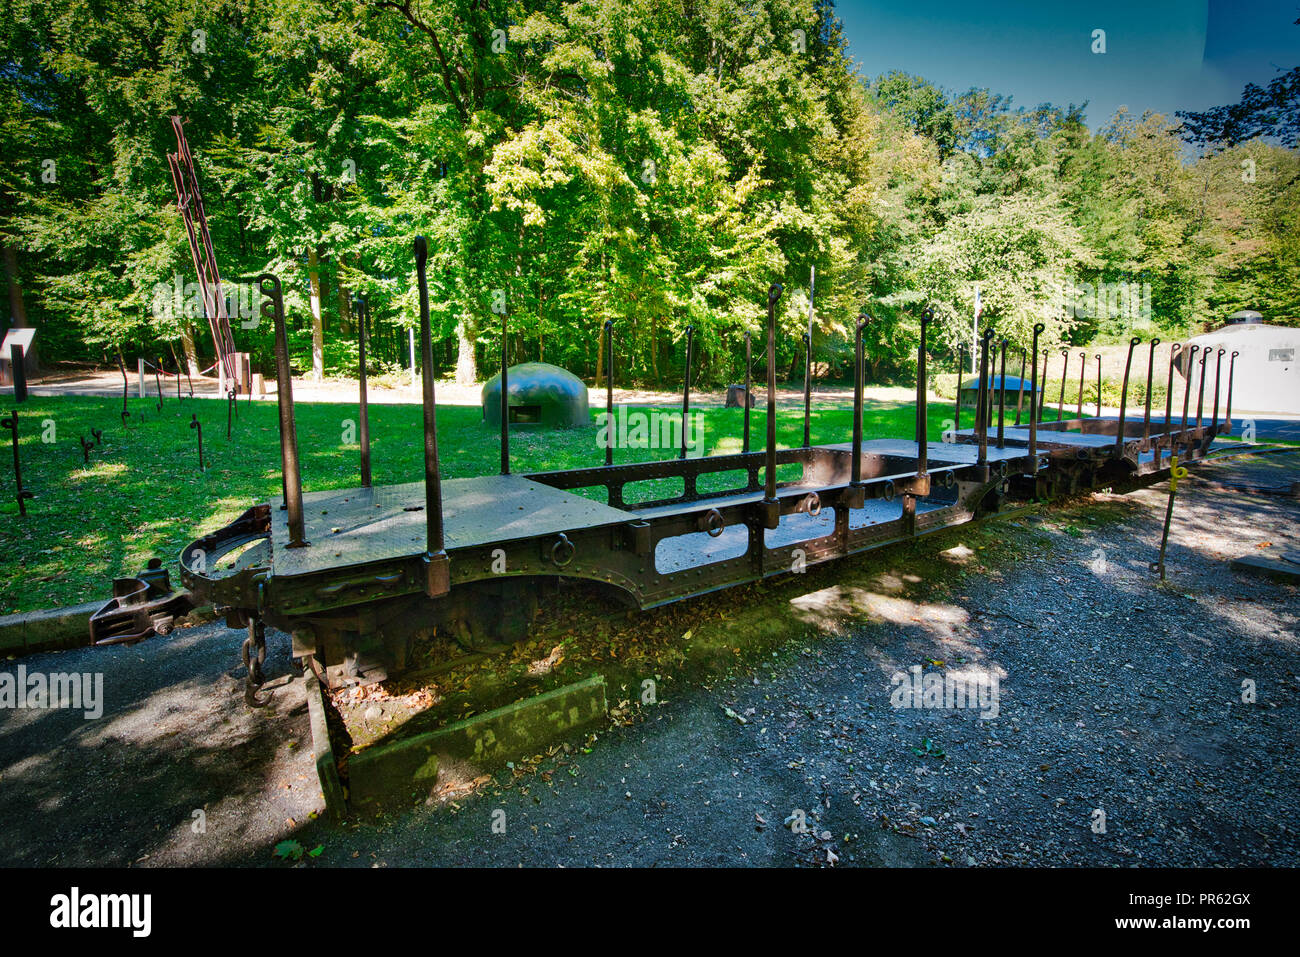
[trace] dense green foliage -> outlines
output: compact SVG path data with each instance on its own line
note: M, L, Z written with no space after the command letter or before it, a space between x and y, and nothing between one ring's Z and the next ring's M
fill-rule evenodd
M827 0L123 0L0 1L0 239L48 359L165 354L182 339L190 356L211 348L203 321L158 301L155 289L194 272L164 156L174 147L168 116L182 115L202 180L217 258L227 278L276 271L286 284L298 368L345 372L355 365L354 293L370 301L375 367L402 365L415 308L411 237L427 235L438 362L466 382L499 361L501 309L509 316L512 359L554 361L590 378L602 371L598 345L605 320L615 321L619 380L673 385L680 381L685 326L695 324L701 384L739 377L744 332L759 333L768 283L784 283L778 361L783 375L801 365L810 269L817 269L814 350L842 371L857 311L868 310L867 349L874 376L910 369L918 309L931 302L940 321L936 351L968 339L977 283L985 321L1020 345L1038 320L1048 325L1043 347L1157 327L1167 339L1247 306L1283 322L1300 314L1300 161L1295 150L1238 135L1220 144L1205 122L1194 128L1204 148L1192 156L1167 118L1120 113L1092 133L1080 107L1020 109L988 89L954 95L903 73L859 81ZM268 369L271 330L235 323L236 340Z

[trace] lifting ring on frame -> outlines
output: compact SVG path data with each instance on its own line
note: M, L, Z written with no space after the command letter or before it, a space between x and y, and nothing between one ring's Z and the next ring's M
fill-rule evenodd
M561 533L551 549L550 556L553 563L558 567L565 567L572 561L576 552L576 546L568 539L566 534ZM563 551L563 560L560 556Z
M952 471L944 471L942 474L942 478L940 481L941 486L946 489L951 489L956 483L954 475Z
M886 480L883 484L882 494L881 497L888 502L892 502L895 497L895 486L892 480Z
M820 514L822 507L819 496L816 492L811 492L804 498L804 509L810 517L816 517Z
M719 511L715 508L709 510L704 517L705 530L709 536L715 538L721 535L725 527L725 523Z

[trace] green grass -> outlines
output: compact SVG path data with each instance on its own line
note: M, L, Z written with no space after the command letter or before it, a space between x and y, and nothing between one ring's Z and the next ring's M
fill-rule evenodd
M18 517L9 448L0 450L0 615L108 598L113 578L135 575L151 557L161 557L175 575L175 560L184 544L231 521L246 508L280 494L277 412L274 402L241 403L230 441L225 437L226 402L212 399L166 399L160 412L153 399L131 399L129 429L120 422L121 399L81 397L34 397L18 408L24 486L35 493L25 518ZM346 421L358 418L355 404L299 403L296 409L304 488L309 491L352 487L358 484L358 445L343 443ZM370 416L374 484L416 481L423 475L420 406L371 405ZM500 463L499 434L482 424L478 408L445 406L438 409L440 463L445 479L496 473ZM518 473L604 464L594 428L563 431L513 431L511 439L512 469ZM866 403L864 437L910 438L914 419L912 403ZM743 411L739 409L703 409L706 454L740 452ZM852 413L849 407L812 411L812 437L814 444L851 441ZM778 444L785 447L802 444L802 409L783 410L778 419ZM616 463L674 458L674 451L615 449ZM947 402L929 408L930 438L935 442L952 411ZM91 439L91 428L103 429L104 444L90 451L90 464L84 464L78 436ZM202 424L206 472L197 470L196 432L188 426L193 412ZM758 407L750 420L753 449L763 448L765 413ZM674 493L674 480L636 495L641 500ZM798 466L782 467L781 480L797 476Z

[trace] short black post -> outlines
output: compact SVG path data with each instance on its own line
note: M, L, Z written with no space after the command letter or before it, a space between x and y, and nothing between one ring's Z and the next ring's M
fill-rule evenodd
M687 447L691 382L693 343L693 325L688 325L686 332L684 383L683 394L681 428L681 442L678 459L685 459L687 455Z
M771 529L779 526L780 511L776 491L777 487L776 444L776 356L775 352L776 304L784 289L779 283L774 283L769 287L767 330L767 380L768 402L766 429L766 450L764 512L765 527Z
M163 407L163 397L160 378L160 368L162 361L161 357L158 357L158 365L154 366L157 397L157 408L160 412Z
M234 388L227 389L227 439L231 439L232 429L232 421L233 411L235 407L235 392Z
M1117 458L1123 454L1125 434L1125 426L1127 391L1133 350L1142 340L1138 337L1133 337L1130 341L1122 383L1119 419L1117 425L1117 435L1115 449L1115 454Z
M197 439L198 457L200 472L205 471L203 459L203 450L201 424L197 418L197 413L192 413L192 419L189 428L197 430Z
M436 430L436 405L432 348L426 275L427 243L423 236L416 236L414 242L418 287L422 373L422 391L427 538L424 560L426 567L425 593L429 597L438 597L450 592L450 569L445 547ZM503 322L503 372L505 358ZM505 383L503 379L501 395L505 396ZM503 427L506 421L503 408Z
M86 440L84 435L79 436L79 440L83 453L83 463L89 465L89 450L94 447L94 443Z
M33 493L23 488L19 447L18 422L18 413L16 409L0 419L0 425L11 431L12 454L13 454L16 497L20 516L26 517L25 501L34 497Z
M288 549L308 546L305 535L299 454L293 405L292 384L281 283L274 274L264 273L257 279L264 298L260 308L263 318L271 318L274 324L276 365L277 369L277 404L279 417L283 488L289 538Z
M95 440L95 444L98 446L102 445L103 435L103 431L100 429L92 428L91 431L92 436Z
M809 332L804 332L802 337L805 349L804 403L804 431L803 448L810 448L810 414L811 392L811 338Z
M368 488L372 486L370 436L368 418L368 375L367 371L368 303L363 297L355 297L354 302L354 313L357 318L359 329L359 429L360 451L360 475L361 487Z
M612 334L613 320L606 320L604 324L605 345L606 385L607 398L606 407L606 436L605 465L610 467L613 463L613 450L615 439L615 427L613 397L613 353Z
M119 368L123 379L123 400L122 409L120 415L124 429L126 426L126 420L130 414L128 407L129 381L124 363L119 352L118 359Z

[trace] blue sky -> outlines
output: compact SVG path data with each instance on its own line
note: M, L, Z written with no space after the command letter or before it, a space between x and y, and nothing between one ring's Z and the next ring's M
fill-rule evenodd
M1048 0L981 3L975 0L838 0L836 7L852 57L868 78L895 68L923 76L954 92L982 86L1013 97L1013 106L1033 107L1045 100L1059 106L1088 101L1087 120L1093 128L1101 127L1121 104L1138 114L1147 109L1172 115L1176 109L1199 109L1236 101L1247 81L1264 85L1280 71L1300 65L1300 0ZM1092 53L1095 29L1105 30L1106 53Z

